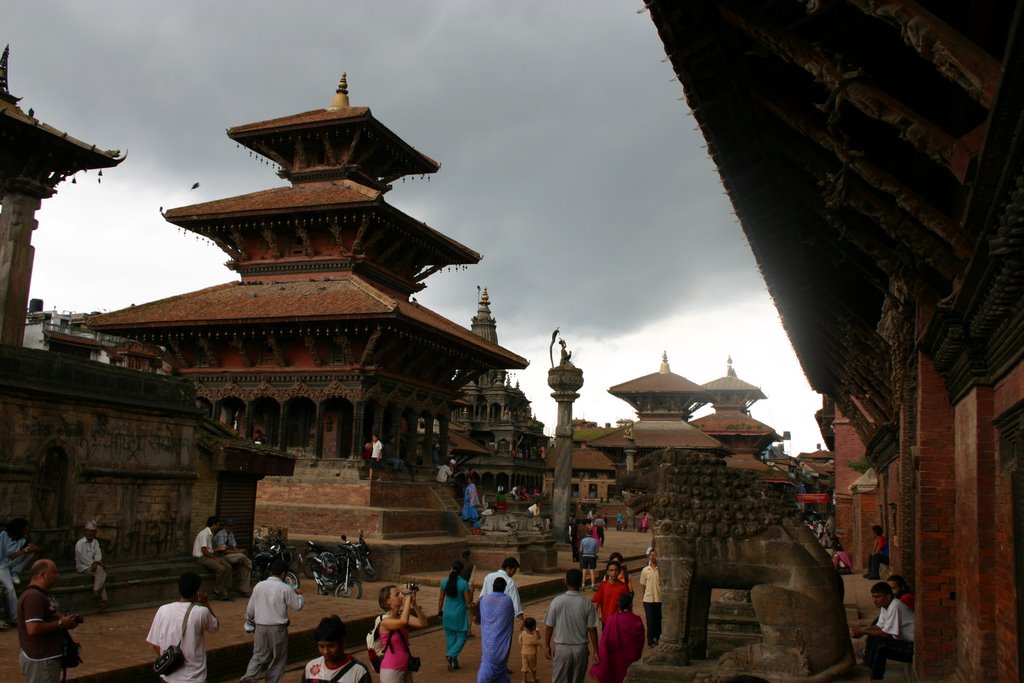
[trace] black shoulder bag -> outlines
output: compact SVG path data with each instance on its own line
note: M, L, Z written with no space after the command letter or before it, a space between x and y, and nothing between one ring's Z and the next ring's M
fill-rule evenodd
M169 645L157 658L153 666L154 672L161 676L170 674L179 669L184 663L184 655L180 646L185 634L190 613L196 603L191 603L186 611L182 624L181 634L178 645Z

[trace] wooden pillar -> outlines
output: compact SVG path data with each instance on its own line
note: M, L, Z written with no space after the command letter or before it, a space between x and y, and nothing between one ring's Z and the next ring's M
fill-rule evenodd
M31 234L38 224L34 216L41 203L40 197L17 192L13 179L7 185L0 201L0 343L12 346L23 346L28 299L34 256L34 248L31 244Z
M324 457L323 450L323 422L324 410L322 401L316 402L314 455L315 459Z
M250 400L245 402L245 419L244 436L251 440L253 437L253 401Z
M441 456L443 463L449 459L449 452L448 435L449 419L446 415L439 418L439 440Z
M352 432L348 457L353 458L362 451L364 442L363 431L364 427L365 401L358 400L353 402L352 421Z
M407 419L405 440L406 452L406 461L415 465L419 464L418 460L417 437L418 416L411 411L407 412Z
M279 416L277 428L276 443L277 447L282 450L286 450L286 445L285 430L288 402L284 402L280 404Z

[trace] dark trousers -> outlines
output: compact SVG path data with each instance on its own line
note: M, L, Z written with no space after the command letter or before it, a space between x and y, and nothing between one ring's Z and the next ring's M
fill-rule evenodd
M868 636L865 649L864 664L871 668L872 680L880 680L884 679L887 660L903 662L911 662L913 658L913 642L900 640L889 637Z
M888 558L879 553L876 553L869 556L869 560L868 577L869 579L880 580L880 568L882 564L888 564Z
M646 616L647 628L647 644L652 647L657 644L660 638L662 630L662 604L659 602L642 602Z

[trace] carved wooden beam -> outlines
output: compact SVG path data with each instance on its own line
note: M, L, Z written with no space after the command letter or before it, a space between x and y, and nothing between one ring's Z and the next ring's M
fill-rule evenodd
M273 148L264 142L260 141L255 141L254 147L264 156L272 160L284 168L288 168L290 166L290 162Z
M207 336L203 335L197 335L197 341L199 345L203 350L206 355L210 367L220 367L219 359L216 356L215 349Z
M191 367L191 365L186 359L182 351L180 340L173 338L168 338L167 342L167 346L171 351L173 355L180 367L187 368Z
M867 160L861 152L849 149L833 135L807 117L799 115L792 107L787 107L762 93L755 92L754 97L758 102L785 124L831 153L845 166L853 170L869 185L889 195L901 209L931 232L952 246L957 256L964 261L969 260L973 250L970 242L955 223L951 219L879 166Z
M336 355L341 357L341 365L351 365L355 364L355 358L351 348L351 344L346 334L338 334L332 338L337 351Z
M362 218L353 241L351 252L354 254L364 253L365 250L363 244L366 232L368 230L371 218L370 212L367 211L362 214Z
M279 366L283 367L287 364L281 347L279 338L275 335L269 333L265 338L265 340L267 347L271 353L273 361Z
M315 250L306 227L296 224L294 227L296 233L302 240L303 252L305 256L311 258L316 255Z
M320 141L325 153L326 163L332 166L336 166L338 156L326 129L321 129L320 134Z
M406 249L409 247L404 242L404 240L398 239L394 239L391 244L387 247L379 254L377 256L375 260L382 265L388 261L390 257L400 249Z
M424 280L431 275L437 272L444 267L440 265L432 265L421 271L413 277L413 281L418 283Z
M240 229L236 225L232 225L229 229L229 233L231 237L234 247L242 260L250 260L250 255L245 247L245 241Z
M270 224L264 224L261 229L261 235L264 239L268 248L275 256L280 257L282 256L282 252L273 228Z
M889 94L859 80L860 72L840 63L821 49L781 29L758 25L740 16L731 9L720 6L719 11L725 21L780 58L805 70L830 91L828 102L822 107L836 112L841 102L847 102L867 116L886 123L895 128L900 138L908 142L935 162L953 173L952 162L956 140L948 133Z
M374 354L378 351L377 347L380 341L382 334L382 328L377 326L371 334L364 348L363 354L360 359L359 364L363 366L367 366L371 364L374 359Z
M847 0L850 4L870 16L876 17L898 28L906 44L912 47L925 59L931 61L944 76L964 89L969 96L987 109L991 109L1001 76L1001 64L970 40L913 0Z
M348 165L352 162L352 158L361 140L363 129L359 128L354 133L348 144L342 147L340 155L340 163L343 165Z
M310 352L314 365L314 366L319 367L323 365L323 363L319 351L318 341L315 335L310 334L306 334L304 338L305 345Z
M231 340L230 345L238 351L242 359L244 367L254 367L255 362L251 355L248 351L243 340L240 337L236 336Z

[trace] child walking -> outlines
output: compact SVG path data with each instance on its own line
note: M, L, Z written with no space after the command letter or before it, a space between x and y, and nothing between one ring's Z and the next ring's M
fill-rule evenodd
M522 666L521 668L523 675L522 683L538 683L537 672L537 658L541 637L537 629L536 620L528 616L524 621L523 629L519 635L519 641L521 645Z

